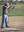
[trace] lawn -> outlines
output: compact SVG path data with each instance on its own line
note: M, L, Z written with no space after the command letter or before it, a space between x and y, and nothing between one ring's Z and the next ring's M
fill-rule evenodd
M24 4L20 3L21 4L16 4L14 9L13 9L9 11L8 10L8 15L11 16L24 16ZM0 15L2 15L2 5L0 5Z

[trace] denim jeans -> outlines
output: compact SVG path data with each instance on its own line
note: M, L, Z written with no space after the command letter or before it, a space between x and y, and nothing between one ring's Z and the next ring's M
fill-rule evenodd
M8 17L5 13L2 17L2 21L1 26L4 27L4 20L7 28L8 26Z

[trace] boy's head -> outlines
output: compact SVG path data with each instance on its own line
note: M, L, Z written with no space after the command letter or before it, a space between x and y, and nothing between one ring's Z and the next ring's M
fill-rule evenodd
M9 3L5 3L5 6L9 6Z

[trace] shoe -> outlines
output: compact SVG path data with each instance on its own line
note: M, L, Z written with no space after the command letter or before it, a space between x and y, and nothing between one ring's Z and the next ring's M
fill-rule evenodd
M1 28L5 28L3 27L1 26Z
M10 28L8 27L10 26L6 27L6 28Z

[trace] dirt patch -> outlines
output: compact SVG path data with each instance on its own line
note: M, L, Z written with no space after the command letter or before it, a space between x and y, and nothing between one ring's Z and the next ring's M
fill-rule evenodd
M19 28L22 29L20 28L24 29L24 16L9 16L9 26L15 28ZM2 19L1 15L0 18L0 24L2 20Z

